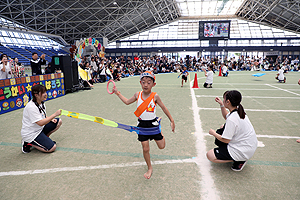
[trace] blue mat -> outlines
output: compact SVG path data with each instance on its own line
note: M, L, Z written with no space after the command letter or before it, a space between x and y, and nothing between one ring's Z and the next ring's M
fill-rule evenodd
M251 75L255 77L260 77L266 74L267 73L258 73L256 74Z

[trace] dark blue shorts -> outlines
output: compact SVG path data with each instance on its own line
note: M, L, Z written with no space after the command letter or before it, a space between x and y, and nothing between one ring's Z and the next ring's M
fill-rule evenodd
M44 127L42 131L31 143L33 145L38 146L42 148L47 151L49 151L54 145L55 144L47 135L56 128L58 123L60 119L61 118L56 118L57 120L57 122L55 123L51 121L47 124Z
M139 133L138 138L138 140L141 142L145 141L150 140L150 141L154 139L155 140L161 140L163 139L163 135L162 137L161 133L157 133L159 134L151 135L140 135ZM156 118L152 120L142 120L138 119L139 123L137 127L150 128L155 127L152 123L157 121L158 118Z

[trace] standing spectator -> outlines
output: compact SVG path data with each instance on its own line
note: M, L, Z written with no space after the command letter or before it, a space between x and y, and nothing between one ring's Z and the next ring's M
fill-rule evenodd
M24 68L20 62L19 62L17 57L15 57L14 60L13 65L13 69L14 77L21 77L24 72L24 71L23 67Z
M101 83L106 81L106 63L105 65L104 60L101 60L99 67L99 71L100 81Z
M41 75L42 73L41 69L41 65L45 65L46 64L45 55L46 54L42 54L40 58L38 58L38 54L34 52L33 54L32 52L32 60L30 62L32 71L32 75Z
M1 56L0 72L0 79L4 79L11 78L12 76L11 63L12 65L11 60L9 63L7 57L7 56L3 54Z
M98 82L97 77L98 68L97 64L95 60L95 57L91 57L91 64L92 78L93 82Z

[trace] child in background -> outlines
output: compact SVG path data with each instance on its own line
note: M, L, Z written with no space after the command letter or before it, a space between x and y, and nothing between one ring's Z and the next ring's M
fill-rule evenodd
M189 74L188 70L187 72L187 68L185 65L182 71L179 75L178 78L182 73L182 83L181 87L183 87L183 83L184 81L187 82L187 77Z
M228 75L228 70L226 66L225 67L224 63L221 63L222 75L225 77L229 76Z
M140 83L142 87L142 92L136 92L129 100L125 97L119 92L115 86L112 91L127 105L131 104L137 101L137 109L134 114L138 117L138 127L149 128L157 127L157 131L151 135L143 135L141 132L138 136L138 140L141 142L143 150L143 155L145 160L148 167L148 171L144 175L145 179L150 179L152 174L153 170L150 159L150 148L149 141L154 139L159 149L165 149L165 139L159 128L159 123L160 119L157 119L156 114L156 103L161 107L163 111L168 117L171 123L171 128L174 133L175 128L175 124L173 119L170 113L163 103L159 96L154 92L151 91L154 86L156 85L155 80L155 75L149 71L145 71L140 76Z
M284 73L284 69L283 69L278 66L277 67L278 73L276 77L274 78L276 79L280 82L278 83L283 83L281 82L285 83L286 81L286 77L284 75L285 71Z
M203 68L204 73L205 71L205 76L207 77L205 82L203 86L206 88L212 88L213 80L213 71L212 71L213 69L213 65L209 65L208 68L208 72Z

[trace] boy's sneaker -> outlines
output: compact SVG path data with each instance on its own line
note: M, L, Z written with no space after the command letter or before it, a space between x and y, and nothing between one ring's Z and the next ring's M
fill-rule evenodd
M22 141L22 151L23 153L27 153L31 152L30 148L32 147L32 144Z
M245 166L247 161L234 161L234 162L231 168L233 171L241 171L244 167Z

